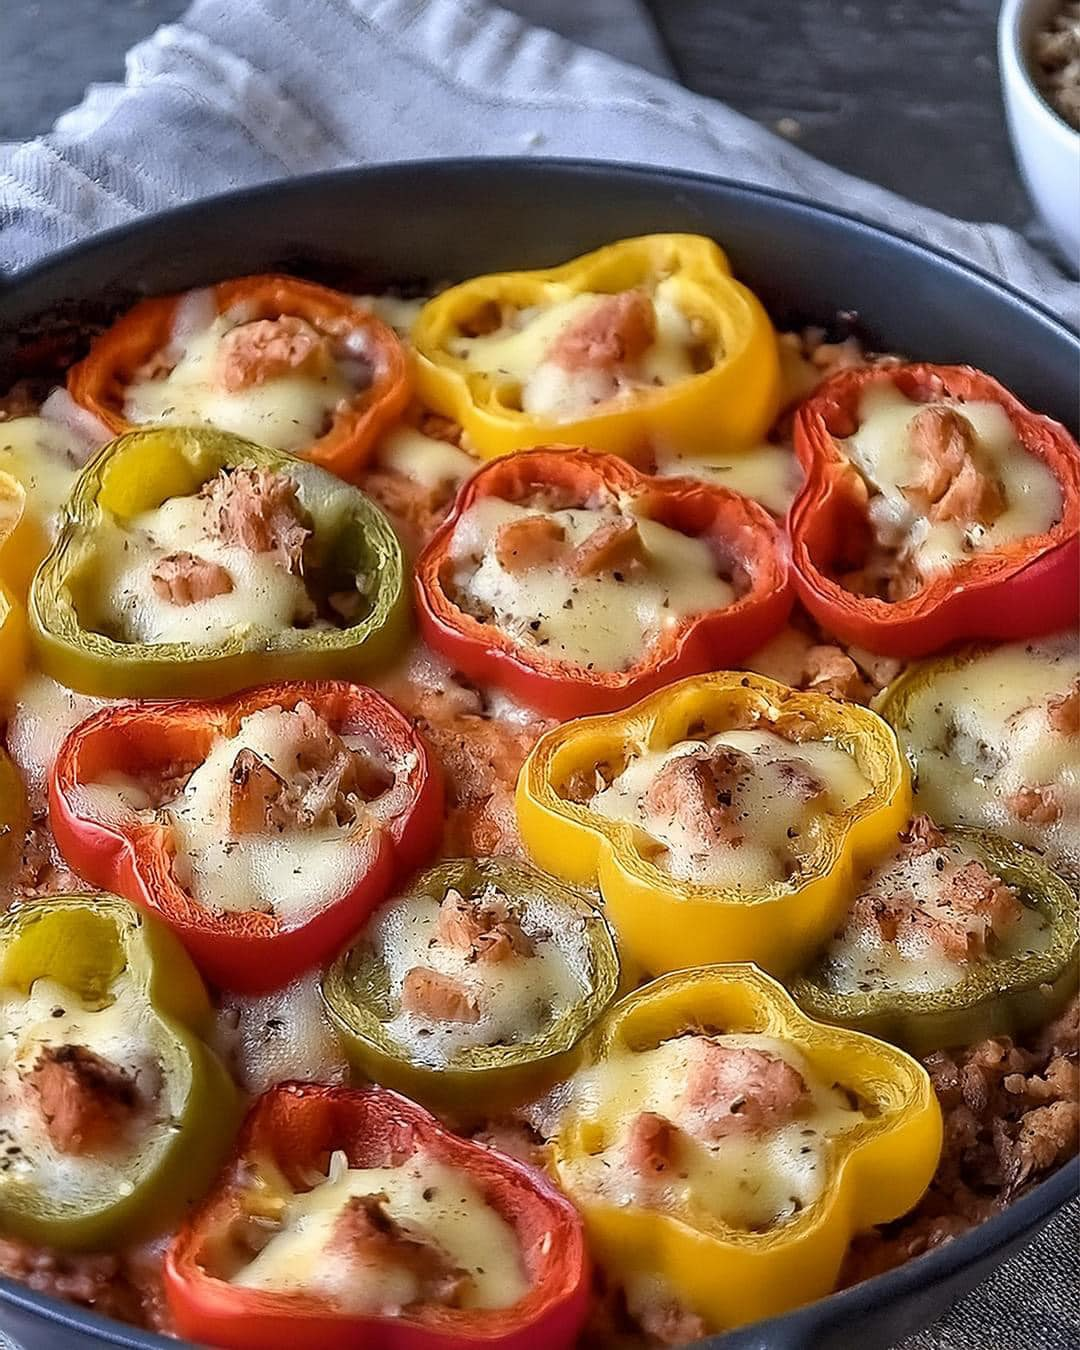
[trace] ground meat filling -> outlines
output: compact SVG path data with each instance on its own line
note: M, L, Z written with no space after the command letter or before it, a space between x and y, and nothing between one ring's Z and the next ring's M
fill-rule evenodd
M348 828L357 824L362 808L390 788L394 776L370 756L347 746L326 720L308 704L300 702L294 711L281 713L281 717L293 720L297 737L302 739L302 747L295 757L295 768L286 779L255 751L246 747L238 752L230 770L227 809L230 832L237 834L277 832L300 829Z
M695 853L722 845L736 849L745 841L746 819L735 799L738 789L754 773L754 761L749 754L727 746L700 749L667 761L654 777L643 797L644 809L670 828L678 823L689 836Z
M911 479L901 485L901 491L915 511L932 524L951 521L962 527L989 525L1000 516L1005 506L1003 486L979 449L974 428L969 420L954 409L929 407L916 414L909 425L908 444L916 469ZM915 595L931 577L923 568L910 542L903 542L898 549L878 543L863 566L841 577L844 587L857 593L897 601Z
M170 1320L162 1287L160 1251L156 1248L133 1249L116 1253L70 1253L0 1238L0 1275L17 1281L31 1290L92 1309L99 1314L119 1321L160 1331L169 1330Z
M211 425L280 450L297 452L331 431L338 417L349 413L376 375L366 332L346 315L312 321L295 313L252 318L251 306L242 304L218 314L211 293L197 290L182 297L176 308L171 338L139 364L123 391L122 413L132 424Z
M379 682L379 689L414 721L443 769L447 799L441 854L445 859L466 856L524 856L514 810L514 790L519 769L538 738L552 724L511 705L490 706L476 690L457 681L449 670L433 663L425 648L418 647L404 666Z
M1057 824L1061 820L1065 810L1062 786L1057 783L1040 783L1023 786L1006 798L1006 805L1015 817L1021 822L1035 826L1049 826ZM1075 741L1080 735L1080 681L1075 681L1066 693L1051 698L1045 705L1046 722L1053 735Z
M180 551L163 557L152 569L151 578L155 592L160 598L178 606L187 606L220 595L232 593L233 581L228 571L220 564L206 560L186 551Z
M953 409L930 407L916 414L909 428L909 443L918 468L912 479L901 487L904 494L931 522L956 521L962 524L989 524L1000 515L1004 507L1004 490L991 465L980 450L973 426L965 417Z
M263 319L237 325L223 336L219 350L220 382L229 393L237 393L294 371L303 371L317 377L328 375L333 366L333 357L328 341L300 316L286 315L276 319Z
M428 1235L415 1233L396 1220L387 1210L387 1195L379 1194L350 1197L334 1225L330 1249L363 1266L375 1265L396 1267L406 1271L414 1278L417 1288L415 1303L448 1307L458 1307L470 1276Z
M723 730L677 741L665 749L649 749L627 756L622 764L591 766L574 774L561 791L603 819L629 822L649 837L640 845L648 862L683 881L747 893L791 882L804 865L806 845L816 819L846 809L864 797L870 785L851 755L828 739L818 739L800 716L781 715L771 722Z
M93 1154L109 1148L123 1138L143 1103L143 1096L133 1075L83 1045L48 1046L43 1046L36 1061L24 1080L27 1086L38 1098L41 1115L51 1142L61 1152L75 1154Z
M297 484L290 478L268 468L242 468L223 470L201 489L208 536L257 554L271 553L289 573L301 572L304 546L312 532L310 521L299 502Z
M534 943L523 929L520 919L504 896L492 894L471 902L451 887L440 904L435 943L441 947L462 953L469 963L497 965L534 954ZM482 1015L479 996L450 974L423 965L406 971L401 996L401 1009L433 1021L478 1022Z
M972 859L946 872L947 862L942 853L947 838L925 814L914 819L893 859L896 864L931 853L940 864L941 882L933 909L924 905L926 897L911 889L891 889L886 885L872 885L857 896L852 908L848 928L875 927L883 942L904 944L912 939L927 939L955 962L986 958L992 942L1004 940L1022 917L1024 909L1014 890L991 874L983 862Z
M471 902L451 887L441 903L438 926L438 939L444 945L466 953L470 960L497 963L532 954L535 946L522 927L520 920L504 896L493 895Z
M867 523L862 538L853 540L838 570L840 583L855 593L893 601L907 600L945 572L981 552L998 550L1049 530L1062 515L1061 487L1047 466L1019 442L1004 410L994 402L947 400L920 405L907 400L893 385L870 386L861 397L858 424L838 443L860 477L858 485Z
M845 1266L841 1282L849 1285L903 1263L983 1223L1077 1153L1080 1140L1080 1004L1076 999L1059 1019L1019 1043L1007 1038L990 1039L964 1050L936 1052L924 1060L945 1115L944 1152L932 1186L917 1209L903 1219L856 1239Z
M478 1023L482 1015L477 994L466 989L462 982L445 973L425 967L415 967L405 974L401 995L401 1006L404 1011L418 1014L432 1020L441 1022Z
M513 575L539 568L557 566L577 577L592 577L607 572L615 574L621 579L646 567L648 560L638 523L627 516L597 526L577 547L569 545L564 527L549 516L529 515L501 525L495 534L494 553L499 565Z
M809 1101L807 1086L799 1071L779 1056L761 1050L723 1045L704 1036L692 1037L693 1050L684 1092L676 1103L677 1122L652 1111L643 1111L634 1118L625 1141L628 1167L643 1177L657 1177L678 1163L683 1134L712 1143L731 1137L763 1133L790 1122Z
M586 314L563 330L548 349L547 359L569 371L587 369L609 373L613 378L618 373L633 370L654 341L656 333L656 316L652 300L641 291L633 290L602 297ZM610 396L617 392L617 386L613 385Z

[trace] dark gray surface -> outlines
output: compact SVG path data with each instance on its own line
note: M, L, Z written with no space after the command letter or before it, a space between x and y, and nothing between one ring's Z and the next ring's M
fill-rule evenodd
M772 128L779 124L809 153L951 214L1024 226L1031 213L1013 163L1004 128L994 51L997 0L503 0L529 18L660 73L671 67L690 88L722 99ZM78 100L88 82L122 78L124 51L159 25L177 18L186 0L0 0L0 139L23 139L44 131L59 113ZM297 0L298 7L318 4L320 0Z
M1032 213L1016 171L1007 138L996 62L996 0L717 0L652 0L652 8L683 81L696 90L722 99L769 126L793 118L792 139L813 155L955 216L1025 226Z

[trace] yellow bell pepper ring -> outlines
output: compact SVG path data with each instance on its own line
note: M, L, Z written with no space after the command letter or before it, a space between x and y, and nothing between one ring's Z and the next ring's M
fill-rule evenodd
M595 1258L633 1303L635 1289L661 1290L703 1321L709 1334L780 1313L829 1293L835 1286L849 1242L857 1231L897 1219L917 1204L936 1171L942 1144L942 1115L926 1071L905 1053L862 1034L817 1023L801 1012L781 986L752 965L732 965L676 971L636 991L615 1006L587 1044L584 1063L573 1081L552 1150L552 1166L560 1185L582 1214ZM588 1088L600 1072L609 1085L634 1072L635 1059L686 1034L763 1037L795 1054L808 1083L811 1075L829 1099L839 1089L846 1107L820 1118L821 1135L811 1140L812 1116L794 1122L823 1153L824 1175L818 1168L804 1202L772 1222L743 1222L739 1189L696 1185L694 1161L699 1155L720 1162L729 1143L741 1150L756 1143L753 1131L736 1132L709 1148L687 1139L688 1167L658 1188L656 1204L638 1189L632 1166L611 1170L597 1187L597 1156L619 1148L630 1122L627 1112L642 1111L642 1091L599 1092ZM755 1151L761 1168L769 1168L768 1144Z
M838 927L854 895L855 869L887 851L908 821L911 803L910 775L891 728L869 709L812 692L799 692L764 677L742 672L718 672L684 679L618 713L576 720L554 728L539 740L519 773L516 792L517 826L529 855L542 869L575 886L598 886L624 961L654 975L704 962L753 961L782 978L802 967ZM792 741L818 741L849 754L868 789L858 800L822 810L803 833L788 876L744 889L681 879L662 866L663 844L632 822L600 814L589 805L593 792L614 780L637 757L737 729L772 732Z
M23 600L28 590L35 570L48 551L50 543L47 524L35 502L33 489L27 490L33 479L27 474L25 483L16 476L19 467L13 465L15 472L0 468L0 582Z
M418 394L425 404L461 424L473 449L486 458L541 444L582 444L613 454L631 455L651 444L670 445L685 453L704 453L721 443L742 448L763 439L779 408L781 381L777 339L766 312L754 293L733 278L727 257L713 240L688 234L659 234L623 240L551 269L480 276L443 292L424 307L413 329ZM550 368L555 343L555 389L583 373L591 389L585 412L574 399L560 416L557 397L533 401L534 412L523 407L523 387L541 363ZM614 296L626 296L625 311L602 307Z
M22 565L24 550L21 535L25 520L26 493L21 484L9 474L0 470L0 702L12 694L24 671L28 638L25 612L19 597L25 593L25 569Z

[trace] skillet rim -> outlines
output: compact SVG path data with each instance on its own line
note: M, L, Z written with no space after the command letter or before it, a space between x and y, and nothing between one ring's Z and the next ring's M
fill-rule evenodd
M133 234L151 233L218 207L240 201L272 199L282 194L312 190L327 184L346 184L359 178L366 182L407 173L454 177L481 169L506 170L543 177L553 169L589 177L664 180L723 190L730 195L770 199L822 220L838 220L853 227L856 234L869 233L931 257L1005 295L1032 311L1080 349L1080 332L1038 298L945 247L919 239L915 234L876 222L844 208L818 203L798 193L697 170L669 168L644 162L610 162L579 157L502 155L423 158L333 168L286 178L272 179L216 193L106 227L13 271L0 271L0 294L25 287L53 269L101 248L108 250Z

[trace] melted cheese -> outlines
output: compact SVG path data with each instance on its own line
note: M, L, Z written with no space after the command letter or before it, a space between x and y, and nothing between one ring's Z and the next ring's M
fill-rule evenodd
M830 815L851 809L871 788L851 754L829 742L803 741L796 744L770 731L737 729L719 733L705 741L682 741L662 751L647 751L632 758L619 775L588 802L588 809L609 820L628 822L647 832L666 850L652 861L678 879L738 892L752 892L784 881L804 854L811 852L819 826ZM648 812L644 797L660 769L672 759L703 749L730 746L751 756L754 770L733 791L734 819L746 827L741 845L720 845L704 853L683 820ZM804 766L826 783L826 793L805 803L787 788L777 764L783 762Z
M1042 642L1007 644L991 650L957 668L941 670L914 691L908 707L908 725L897 730L917 771L916 806L940 823L981 826L1045 851L1050 859L1075 871L1080 869L1080 762L1076 740L1053 730L1048 720L1047 702L1066 693L1080 675L1080 656L1075 635L1069 634ZM1008 800L1023 788L1052 787L1062 807L1061 818L1047 826L1020 819Z
M610 571L582 578L552 565L511 573L501 566L494 553L497 530L507 522L538 514L535 510L489 496L474 503L458 520L451 542L453 599L465 610L484 617L491 613L498 628L518 642L540 647L553 659L575 662L594 670L621 671L640 662L646 651L687 617L729 606L735 597L732 585L717 575L717 564L707 544L643 517L635 517L647 556L647 565L618 581ZM577 547L598 527L625 517L611 507L597 510L578 509L542 512L563 526L568 546Z
M408 1049L410 1058L433 1067L447 1065L460 1051L480 1046L523 1044L543 1034L588 991L590 977L588 949L582 921L539 895L520 896L520 918L524 932L533 939L533 955L517 955L499 962L470 961L470 954L442 944L436 939L440 903L426 895L410 895L383 908L369 927L368 938L375 956L387 971L390 1002L397 1012L383 1025L388 1034ZM472 1024L432 1019L399 1007L405 975L415 967L432 969L457 979L474 997L482 1016ZM499 893L490 886L479 899L494 899Z
M451 354L464 361L470 371L487 375L501 391L503 401L535 416L569 421L591 412L594 406L617 397L630 397L641 389L675 384L694 376L693 351L696 344L691 324L679 303L679 282L671 277L657 284L653 297L656 337L634 369L604 370L582 367L571 371L546 357L553 343L570 326L582 320L606 296L590 292L574 294L567 289L548 306L514 311L498 331L475 337L458 336L447 345Z
M408 424L401 424L386 436L379 445L376 458L380 466L404 476L431 490L455 487L479 467L478 461L464 451L445 441L430 437Z
M313 606L302 576L291 574L272 553L258 553L207 535L204 528L204 503L197 495L169 498L158 507L134 517L123 526L114 521L102 526L98 625L119 641L157 644L181 642L204 647L236 634L261 633L273 635L311 617ZM187 605L176 605L154 592L152 570L162 558L184 550L222 566L231 575L232 591Z
M5 1184L18 1185L30 1182L45 1193L52 1204L74 1203L80 1194L128 1195L133 1189L132 1177L172 1141L166 1121L183 1107L183 1085L162 1074L160 1060L151 1038L150 1013L141 995L124 973L110 987L108 999L100 1006L87 1005L75 992L45 977L35 981L28 996L21 990L0 986L0 1206ZM145 1122L111 1148L84 1155L57 1150L45 1130L35 1093L23 1080L36 1064L43 1046L82 1045L126 1071L154 1100L153 1120L164 1123L156 1128Z
M879 991L922 993L952 988L970 975L973 961L952 959L934 939L933 928L922 927L893 941L885 941L876 922L850 922L825 951L818 976L829 990L840 993ZM983 861L978 852L953 840L938 849L892 859L869 875L862 885L861 892L888 897L916 896L920 909L932 919L936 915L952 917L946 888L950 878L971 860ZM1046 949L1052 933L1038 910L1025 905L1023 916L1000 943L992 938L986 959L999 960L1029 955Z
M0 421L0 471L10 473L27 492L27 506L42 522L50 538L54 535L58 516L78 472L75 438L67 428L38 415Z
M923 576L947 568L972 553L991 551L1021 538L1044 533L1060 519L1062 507L1060 486L1051 471L1018 443L1006 413L997 403L947 400L929 404L911 402L890 383L871 385L860 403L860 425L854 434L842 442L845 452L878 495L871 498L868 512L882 545L891 549L910 545L913 558ZM954 409L970 422L989 467L1003 485L1006 509L988 526L947 521L932 523L911 505L901 488L918 477L918 463L909 446L909 428L914 417L926 407Z
M643 1206L672 1212L693 1225L718 1221L731 1227L760 1229L785 1222L819 1198L828 1179L834 1139L866 1119L842 1091L823 1080L797 1048L776 1038L755 1034L733 1034L714 1037L722 1045L760 1050L786 1060L800 1073L811 1095L807 1110L788 1123L757 1133L732 1134L710 1142L682 1134L677 1164L655 1179L643 1177L629 1165L626 1153L628 1131L639 1112L654 1112L678 1126L686 1114L682 1104L695 1037L677 1037L643 1052L622 1048L600 1063L578 1074L571 1083L570 1100L575 1119L603 1123L602 1140L595 1152L572 1156L559 1165L573 1192L589 1193L615 1206Z
M330 1084L346 1083L350 1076L338 1035L330 1025L320 993L321 969L316 968L282 987L254 997L224 993L217 1012L214 1046L243 1091L256 1096L282 1081L299 1080Z
M226 389L220 379L221 340L247 317L240 312L214 316L204 327L184 325L186 331L174 336L176 364L167 375L136 380L125 389L124 418L135 424L207 425L232 432L275 449L297 451L325 433L330 416L339 403L350 401L362 385L359 363L363 354L358 351L353 362L334 360L325 370L297 370L273 376L234 393Z
M354 297L356 303L361 307L371 311L378 318L395 330L400 338L408 338L421 311L431 297L425 296L407 299L391 294L369 294Z
M48 776L64 738L82 721L104 705L107 701L70 691L49 677L34 673L20 686L6 730L6 746L11 757L19 769L35 811L44 808Z
M657 456L656 473L661 476L682 476L694 478L733 490L753 499L777 516L785 515L801 485L802 475L793 451L788 447L764 444L745 450L717 448L704 455L682 456L676 446L661 449Z
M219 911L263 911L273 913L289 924L306 921L346 894L356 882L368 853L356 836L356 827L315 829L298 825L290 829L239 835L228 829L229 774L240 751L250 749L288 782L305 741L295 719L283 716L281 710L271 707L244 718L236 736L218 739L207 757L191 775L181 795L164 808L174 833L177 877L202 904Z
M288 1196L280 1228L254 1258L231 1278L235 1286L285 1293L302 1293L329 1302L342 1312L395 1315L418 1301L422 1290L415 1275L405 1264L350 1251L334 1238L334 1228L351 1198L383 1195L385 1212L409 1231L436 1244L468 1277L458 1307L477 1309L508 1308L519 1302L530 1288L516 1234L467 1176L420 1150L400 1167L350 1168L343 1154L332 1155L328 1176L309 1191Z

